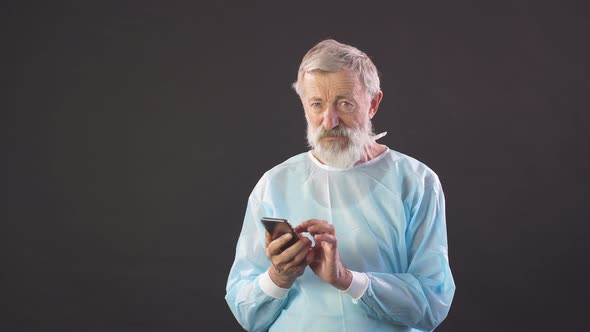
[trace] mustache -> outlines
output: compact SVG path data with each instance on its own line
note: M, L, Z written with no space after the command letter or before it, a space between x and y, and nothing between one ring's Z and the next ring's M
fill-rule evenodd
M323 127L319 127L319 129L316 136L318 140L321 139L325 137L349 137L349 131L344 127L340 125L337 126L329 130L327 130Z

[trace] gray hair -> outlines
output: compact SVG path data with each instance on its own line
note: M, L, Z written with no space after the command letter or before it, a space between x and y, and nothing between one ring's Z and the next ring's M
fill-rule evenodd
M303 58L299 68L297 80L292 86L298 95L302 98L302 89L300 84L305 73L316 71L325 72L335 72L343 70L350 70L358 74L360 79L364 82L365 88L372 98L380 92L380 81L377 69L369 57L363 52L352 46L340 43L332 39L327 39L322 41L309 50Z

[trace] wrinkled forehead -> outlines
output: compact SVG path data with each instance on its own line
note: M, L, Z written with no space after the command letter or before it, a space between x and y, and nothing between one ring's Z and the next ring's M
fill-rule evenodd
M302 79L302 90L305 98L324 97L327 95L351 95L357 97L362 96L365 91L364 85L362 83L358 74L352 71L346 70L334 72L314 71L304 73Z

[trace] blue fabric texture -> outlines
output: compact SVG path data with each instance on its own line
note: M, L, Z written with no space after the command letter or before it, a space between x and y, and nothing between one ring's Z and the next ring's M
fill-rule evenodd
M250 195L240 236L237 243L235 260L231 268L227 283L226 301L240 324L248 331L367 331L432 331L447 315L454 295L455 287L448 259L444 195L437 175L421 162L388 148L384 153L369 161L346 169L337 169L320 164L310 152L299 154L274 167L263 175ZM309 267L295 282L284 299L277 299L266 294L259 286L257 278L271 266L265 254L264 229L260 221L263 216L289 219L293 227L308 219L324 219L335 226L341 260L348 269L366 273L369 279L368 289L358 301L321 280Z

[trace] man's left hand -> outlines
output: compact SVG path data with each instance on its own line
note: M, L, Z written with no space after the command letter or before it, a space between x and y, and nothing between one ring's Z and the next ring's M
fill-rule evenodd
M346 290L350 285L352 281L352 274L343 264L339 256L335 231L334 226L323 220L314 219L310 219L303 222L294 228L297 233L308 232L312 235L315 241L315 245L310 251L306 260L311 263L309 265L313 272L326 282L341 290Z

